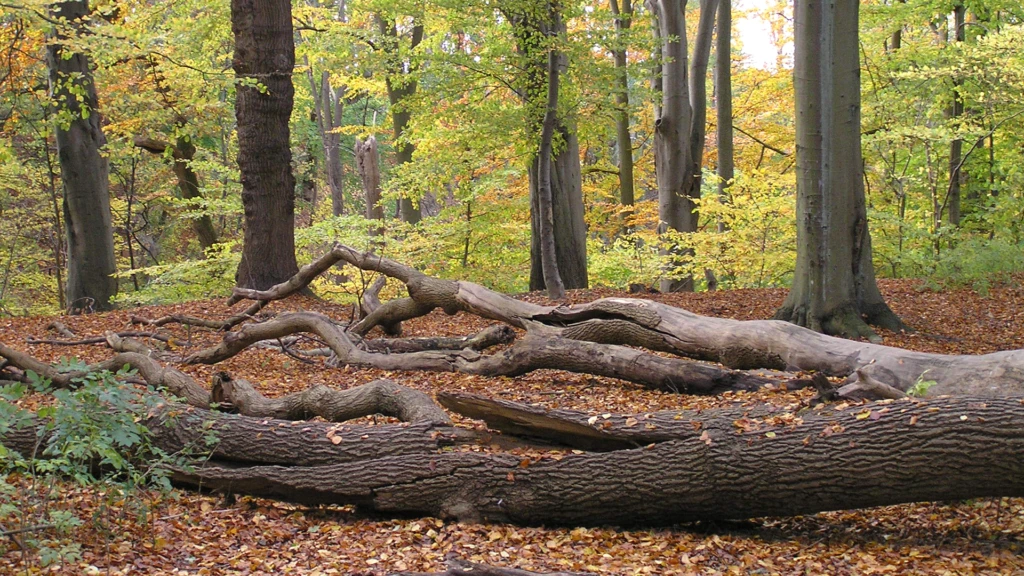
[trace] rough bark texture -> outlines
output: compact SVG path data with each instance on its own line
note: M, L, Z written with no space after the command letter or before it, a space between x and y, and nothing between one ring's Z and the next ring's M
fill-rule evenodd
M540 573L510 568L505 568L464 561L456 559L449 559L446 563L448 569L444 572L402 572L394 573L390 576L588 576L583 573L562 571L551 573Z
M188 200L204 200L200 191L198 176L192 168L191 164L196 150L195 146L186 137L179 137L173 147L170 143L150 138L136 137L133 142L136 146L154 154L163 155L170 147L173 163L172 168L177 180L179 190L182 198ZM209 214L204 214L198 218L192 218L192 226L204 255L206 250L218 242L218 236Z
M907 400L856 407L824 418L753 430L709 428L706 438L666 441L646 448L566 456L560 459L524 463L520 456L449 452L385 457L374 460L303 467L286 464L227 468L214 462L177 479L215 489L282 498L307 503L345 503L384 513L429 515L466 521L509 522L530 525L667 525L685 521L802 514L928 500L956 500L986 496L1024 496L1024 407L1018 399L979 400L948 398L924 402ZM305 422L261 439L270 445L310 424ZM702 413L701 428L719 416L711 410Z
M52 8L53 17L62 21L47 48L47 59L51 89L58 113L58 119L55 131L63 191L63 210L67 247L67 266L66 303L71 312L86 312L112 309L111 298L117 293L117 281L112 276L116 271L109 193L108 162L100 151L106 143L102 129L96 90L88 57L84 54L69 52L62 44L69 36L83 31L82 19L90 13L88 1L59 1Z
M819 331L843 336L877 338L865 322L896 330L903 325L885 303L877 287L871 257L871 242L867 224L860 144L860 88L858 50L858 4L854 2L823 4L807 0L798 0L795 6L795 68L797 155L797 262L792 289L776 317Z
M286 280L297 272L294 244L294 200L295 180L291 170L289 123L293 105L292 73L295 61L290 2L286 0L231 0L231 11L235 48L232 66L238 79L244 81L236 87L236 112L239 151L238 160L241 176L245 226L242 258L236 276L236 285L246 288L263 289ZM265 88L263 92L250 82L257 82Z

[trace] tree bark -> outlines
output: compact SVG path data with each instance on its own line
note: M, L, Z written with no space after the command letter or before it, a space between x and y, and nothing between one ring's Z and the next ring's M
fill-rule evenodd
M693 116L690 125L689 143L690 156L686 170L693 176L688 182L689 189L685 191L688 198L699 199L701 195L702 172L707 124L707 73L719 0L701 0L697 32L695 37L689 77L689 99ZM695 213L694 222L695 226L699 217Z
M631 28L633 12L632 0L622 0L621 9L618 0L609 0L614 19L616 47L612 50L617 74L617 83L615 101L617 108L616 125L620 194L620 203L625 206L632 206L635 200L633 166L633 151L630 128L629 78L627 69L628 59L626 32Z
M366 218L372 220L384 220L384 211L381 202L379 159L376 139L372 134L364 140L357 139L355 145L355 159L357 171L361 180L366 202ZM379 235L383 233L380 225L371 227L370 235Z
M731 411L723 422L718 411L706 410L690 425L703 430L696 439L664 441L641 448L532 460L506 454L424 451L390 439L396 427L337 429L331 435L324 424L221 416L214 425L219 436L239 441L241 449L218 448L216 456L191 472L178 472L177 481L209 489L280 498L307 504L352 504L377 513L426 515L471 522L506 522L524 525L672 525L680 522L792 515L911 502L1024 495L1024 407L1018 399L975 399L947 398L928 401L906 400L857 406L805 421L795 414L736 422ZM174 426L164 433L196 438L199 425ZM421 430L437 442L454 442L442 431ZM396 428L406 435L417 425ZM343 440L334 446L332 436Z
M400 572L391 574L390 576L587 576L587 574L575 572L566 572L562 571L550 573L540 573L511 568L505 568L464 561L456 559L450 559L446 562L448 569L444 572Z
M344 95L347 89L344 85L333 89L330 82L330 73L326 70L322 72L319 87L316 81L311 67L307 66L307 76L313 98L318 130L324 151L327 181L331 193L332 205L332 214L337 217L344 213L344 166L341 160L340 134L334 130L342 125L342 117L344 106Z
M728 202L728 190L734 177L734 150L732 118L731 56L732 4L731 0L719 0L716 39L716 58L714 79L716 106L718 159L717 174L719 178L718 191L721 203ZM725 228L724 223L718 222L718 232L724 232Z
M552 158L550 174L555 251L558 270L564 287L568 289L586 288L588 284L586 249L586 236L578 139L574 129L560 115L555 122L556 140L562 144ZM524 73L518 88L520 97L527 110L529 124L539 136L541 132L542 117L531 110L546 110L548 52L544 47L549 25L541 15L545 11L519 11L503 8L512 25L519 55L523 58ZM530 290L542 290L546 288L543 275L539 190L541 178L540 155L532 159L528 172L531 206L531 268L529 286ZM559 57L559 67L564 69L568 64L565 54ZM564 34L564 24L560 24L556 34Z
M236 88L236 112L239 151L238 160L241 176L245 226L242 258L236 274L238 287L264 289L288 279L297 272L294 242L294 206L295 180L291 170L289 127L294 92L292 77L295 61L290 2L286 0L257 1L253 0L231 0L231 11L235 49L232 64L237 78L243 81ZM258 82L265 90L260 90L253 82Z
M797 264L791 291L775 317L830 334L879 340L867 323L894 330L903 329L903 324L889 308L877 288L871 256L871 242L867 221L860 144L860 90L858 48L858 3L849 2L826 5L807 0L798 0L795 9L795 70L797 151Z
M414 75L416 66L410 57L403 57L401 53L400 38L395 20L378 13L377 18L381 34L385 38L387 69L385 80L392 115L396 166L400 166L412 161L415 150L414 145L406 140L406 134L411 117L408 100L416 93L418 81ZM411 198L403 196L400 201L400 212L403 221L412 224L418 223L422 218L420 207ZM424 27L420 18L414 18L408 51L414 51L423 39Z
M964 178L962 168L963 142L961 138L955 136L950 144L949 161L949 180L947 196L944 203L948 206L948 221L951 226L958 227L961 221L961 189ZM954 132L960 129L959 124L964 113L963 81L955 75L952 79L951 103L946 112L950 127ZM965 20L966 8L962 2L958 2L953 9L954 41L959 44L965 41Z
M658 34L660 40L662 77L660 114L655 120L655 159L659 206L659 235L670 229L682 232L694 232L697 224L695 203L687 195L694 175L689 169L692 151L690 138L693 116L689 95L687 72L687 36L685 20L685 0L649 0L648 5L660 26ZM677 279L668 277L661 279L661 292L690 291L694 288L692 275ZM685 254L679 249L669 249L667 253L680 255Z
M565 289L560 275L556 257L556 248L553 215L552 184L552 163L554 131L557 123L559 80L559 51L552 45L548 50L547 85L547 99L542 124L540 144L537 154L538 160L537 208L538 212L542 278L550 300L562 300L565 296ZM549 4L548 11L550 19L548 41L556 41L560 27L559 8L554 0L548 0Z
M117 281L112 276L116 271L109 193L108 161L101 151L106 142L102 129L97 94L88 57L84 54L72 52L63 45L70 35L84 32L83 20L90 12L87 0L57 2L52 9L53 16L61 22L47 48L47 59L51 89L57 109L57 125L55 131L63 191L63 209L67 247L67 264L66 305L71 312L86 312L112 309L111 299L117 292Z

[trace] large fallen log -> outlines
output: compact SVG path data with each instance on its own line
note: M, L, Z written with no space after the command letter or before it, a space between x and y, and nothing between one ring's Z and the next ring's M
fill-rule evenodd
M830 376L849 376L860 370L863 375L904 392L921 382L932 383L925 393L931 396L954 394L993 397L1024 394L1024 349L973 356L924 353L827 336L780 320L742 321L701 316L672 306L642 299L608 298L577 306L544 306L517 300L470 282L437 279L392 260L338 244L320 260L334 264L340 260L364 270L382 273L406 283L410 297L389 301L359 322L351 331L363 335L382 322L391 324L418 316L439 308L450 314L463 311L530 331L542 326L565 339L640 347L722 364L733 369L761 368L820 372ZM237 297L274 298L288 291L274 287L262 293L235 293Z
M1024 406L1019 399L945 399L886 401L841 411L805 422L798 420L749 430L718 421L719 415L709 409L698 422L706 432L695 438L657 443L647 447L529 461L515 455L448 452L383 457L375 460L307 467L285 464L226 468L214 463L178 477L181 482L230 491L285 499L311 504L351 504L386 514L419 514L468 521L508 522L531 525L666 525L685 521L791 515L919 501L952 500L989 496L1023 496L1024 488Z
M540 573L511 568L505 568L453 559L446 561L447 570L443 572L401 572L393 573L389 576L587 576L586 574L577 572L567 572L563 571Z

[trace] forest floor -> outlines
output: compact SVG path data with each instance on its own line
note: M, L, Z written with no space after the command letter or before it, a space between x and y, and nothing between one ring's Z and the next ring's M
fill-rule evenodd
M928 503L733 523L679 525L670 529L565 528L526 528L503 525L468 525L431 518L396 519L367 516L349 507L309 507L243 496L235 501L181 490L169 498L154 495L147 518L118 520L112 533L89 521L96 513L116 520L123 501L107 506L89 491L70 484L54 506L66 508L87 522L71 537L82 545L82 560L54 566L51 571L64 574L332 574L375 575L402 570L441 570L447 555L484 563L540 571L570 570L609 574L1024 574L1024 499L984 499L952 503ZM252 349L216 366L189 366L181 368L206 383L216 368L253 381L267 396L279 396L317 383L346 389L384 376L429 393L458 390L527 403L588 411L637 414L666 409L692 409L764 402L787 406L806 399L809 393L772 390L698 398L650 391L622 381L546 370L515 378L484 378L452 373L422 373L328 368L320 361L309 365L276 350ZM881 288L892 308L918 332L907 334L882 333L886 344L924 351L973 354L1024 347L1024 277L1012 285L993 288L985 298L971 291L923 291L915 280L881 281ZM785 290L739 290L696 294L644 295L700 314L741 319L767 319L782 302ZM80 337L130 329L129 315L155 317L178 312L219 319L228 315L222 299L59 319ZM65 355L96 362L112 354L105 346L27 345L26 337L55 337L45 329L54 317L0 319L0 341L52 362ZM484 320L463 314L449 317L437 312L405 324L405 336L467 335L488 325ZM273 311L312 309L348 320L352 308L294 296L269 307ZM1 542L0 574L20 574L32 558ZM170 330L191 349L217 342L218 334L170 325ZM574 303L623 293L596 288L569 294ZM14 479L28 491L32 479ZM482 426L457 417L459 426ZM531 294L523 297L542 302L541 295Z

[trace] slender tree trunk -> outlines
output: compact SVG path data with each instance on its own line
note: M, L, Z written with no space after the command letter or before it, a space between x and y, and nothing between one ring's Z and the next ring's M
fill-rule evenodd
M559 301L565 297L565 289L560 276L556 256L553 214L552 189L552 174L553 136L557 121L560 55L555 46L549 46L548 51L548 80L546 108L542 123L541 139L538 154L538 176L537 197L542 274L549 298ZM548 35L550 40L556 41L560 27L559 6L553 1L549 0L549 8L550 26Z
M294 243L294 206L295 180L291 170L289 121L293 105L294 44L291 17L291 3L287 0L232 0L231 8L235 50L232 64L237 78L259 82L264 89L242 83L236 87L236 112L239 150L238 159L241 175L245 226L242 258L236 276L238 287L263 289L286 280L297 272Z
M706 141L707 115L707 72L719 0L701 0L698 27L694 42L690 73L689 96L692 114L690 129L690 154L687 172L692 175L688 180L689 189L685 193L690 198L699 200L701 193L703 158ZM699 218L694 213L693 222L695 227Z
M90 12L87 0L59 2L53 6L53 17L67 22L59 26L47 48L47 56L51 91L59 114L55 132L63 189L63 210L67 247L67 265L66 304L73 313L112 309L111 298L117 293L117 281L111 276L116 272L110 204L108 162L100 151L106 142L102 129L96 90L88 58L85 54L70 52L62 45L70 33L82 31L84 19Z
M392 114L396 167L411 162L416 147L404 139L411 117L407 100L416 93L418 81L410 74L414 69L414 64L400 57L399 35L395 21L378 14L377 18L381 34L385 36L387 44L388 72L385 81ZM421 212L419 206L410 198L403 196L400 200L399 212L403 221L414 224L421 220ZM424 30L422 22L414 20L409 50L414 50L422 41Z
M946 203L948 207L948 221L951 226L958 227L961 221L961 204L963 173L961 165L963 140L955 136L950 145L949 162L949 182ZM960 121L964 113L964 103L962 91L963 84L962 80L954 76L952 80L952 102L946 113L952 130L958 130ZM953 12L954 18L954 38L956 43L962 43L965 39L965 15L966 9L963 3L959 3L954 6Z
M330 73L326 70L322 72L319 86L307 62L307 76L314 102L318 130L324 151L327 181L331 194L333 216L341 216L344 212L344 167L341 160L340 134L333 131L341 125L346 87L331 88Z
M728 190L734 177L734 147L732 121L731 51L732 13L731 0L719 0L717 21L715 83L718 159L718 191L721 203L728 202ZM726 229L722 221L717 224L719 233Z
M872 262L863 183L860 138L860 98L857 2L821 3L811 0L797 0L795 7L795 67L797 158L797 264L792 289L776 317L819 331L844 336L878 338L865 322L898 330L903 325L885 303L876 285Z
M620 202L623 206L632 206L635 201L633 166L633 154L630 125L629 81L627 67L628 63L625 32L629 30L632 22L633 9L631 0L622 0L621 10L617 0L611 0L611 7L615 20L616 46L613 51L618 83L615 99L617 110L616 124L619 165Z

